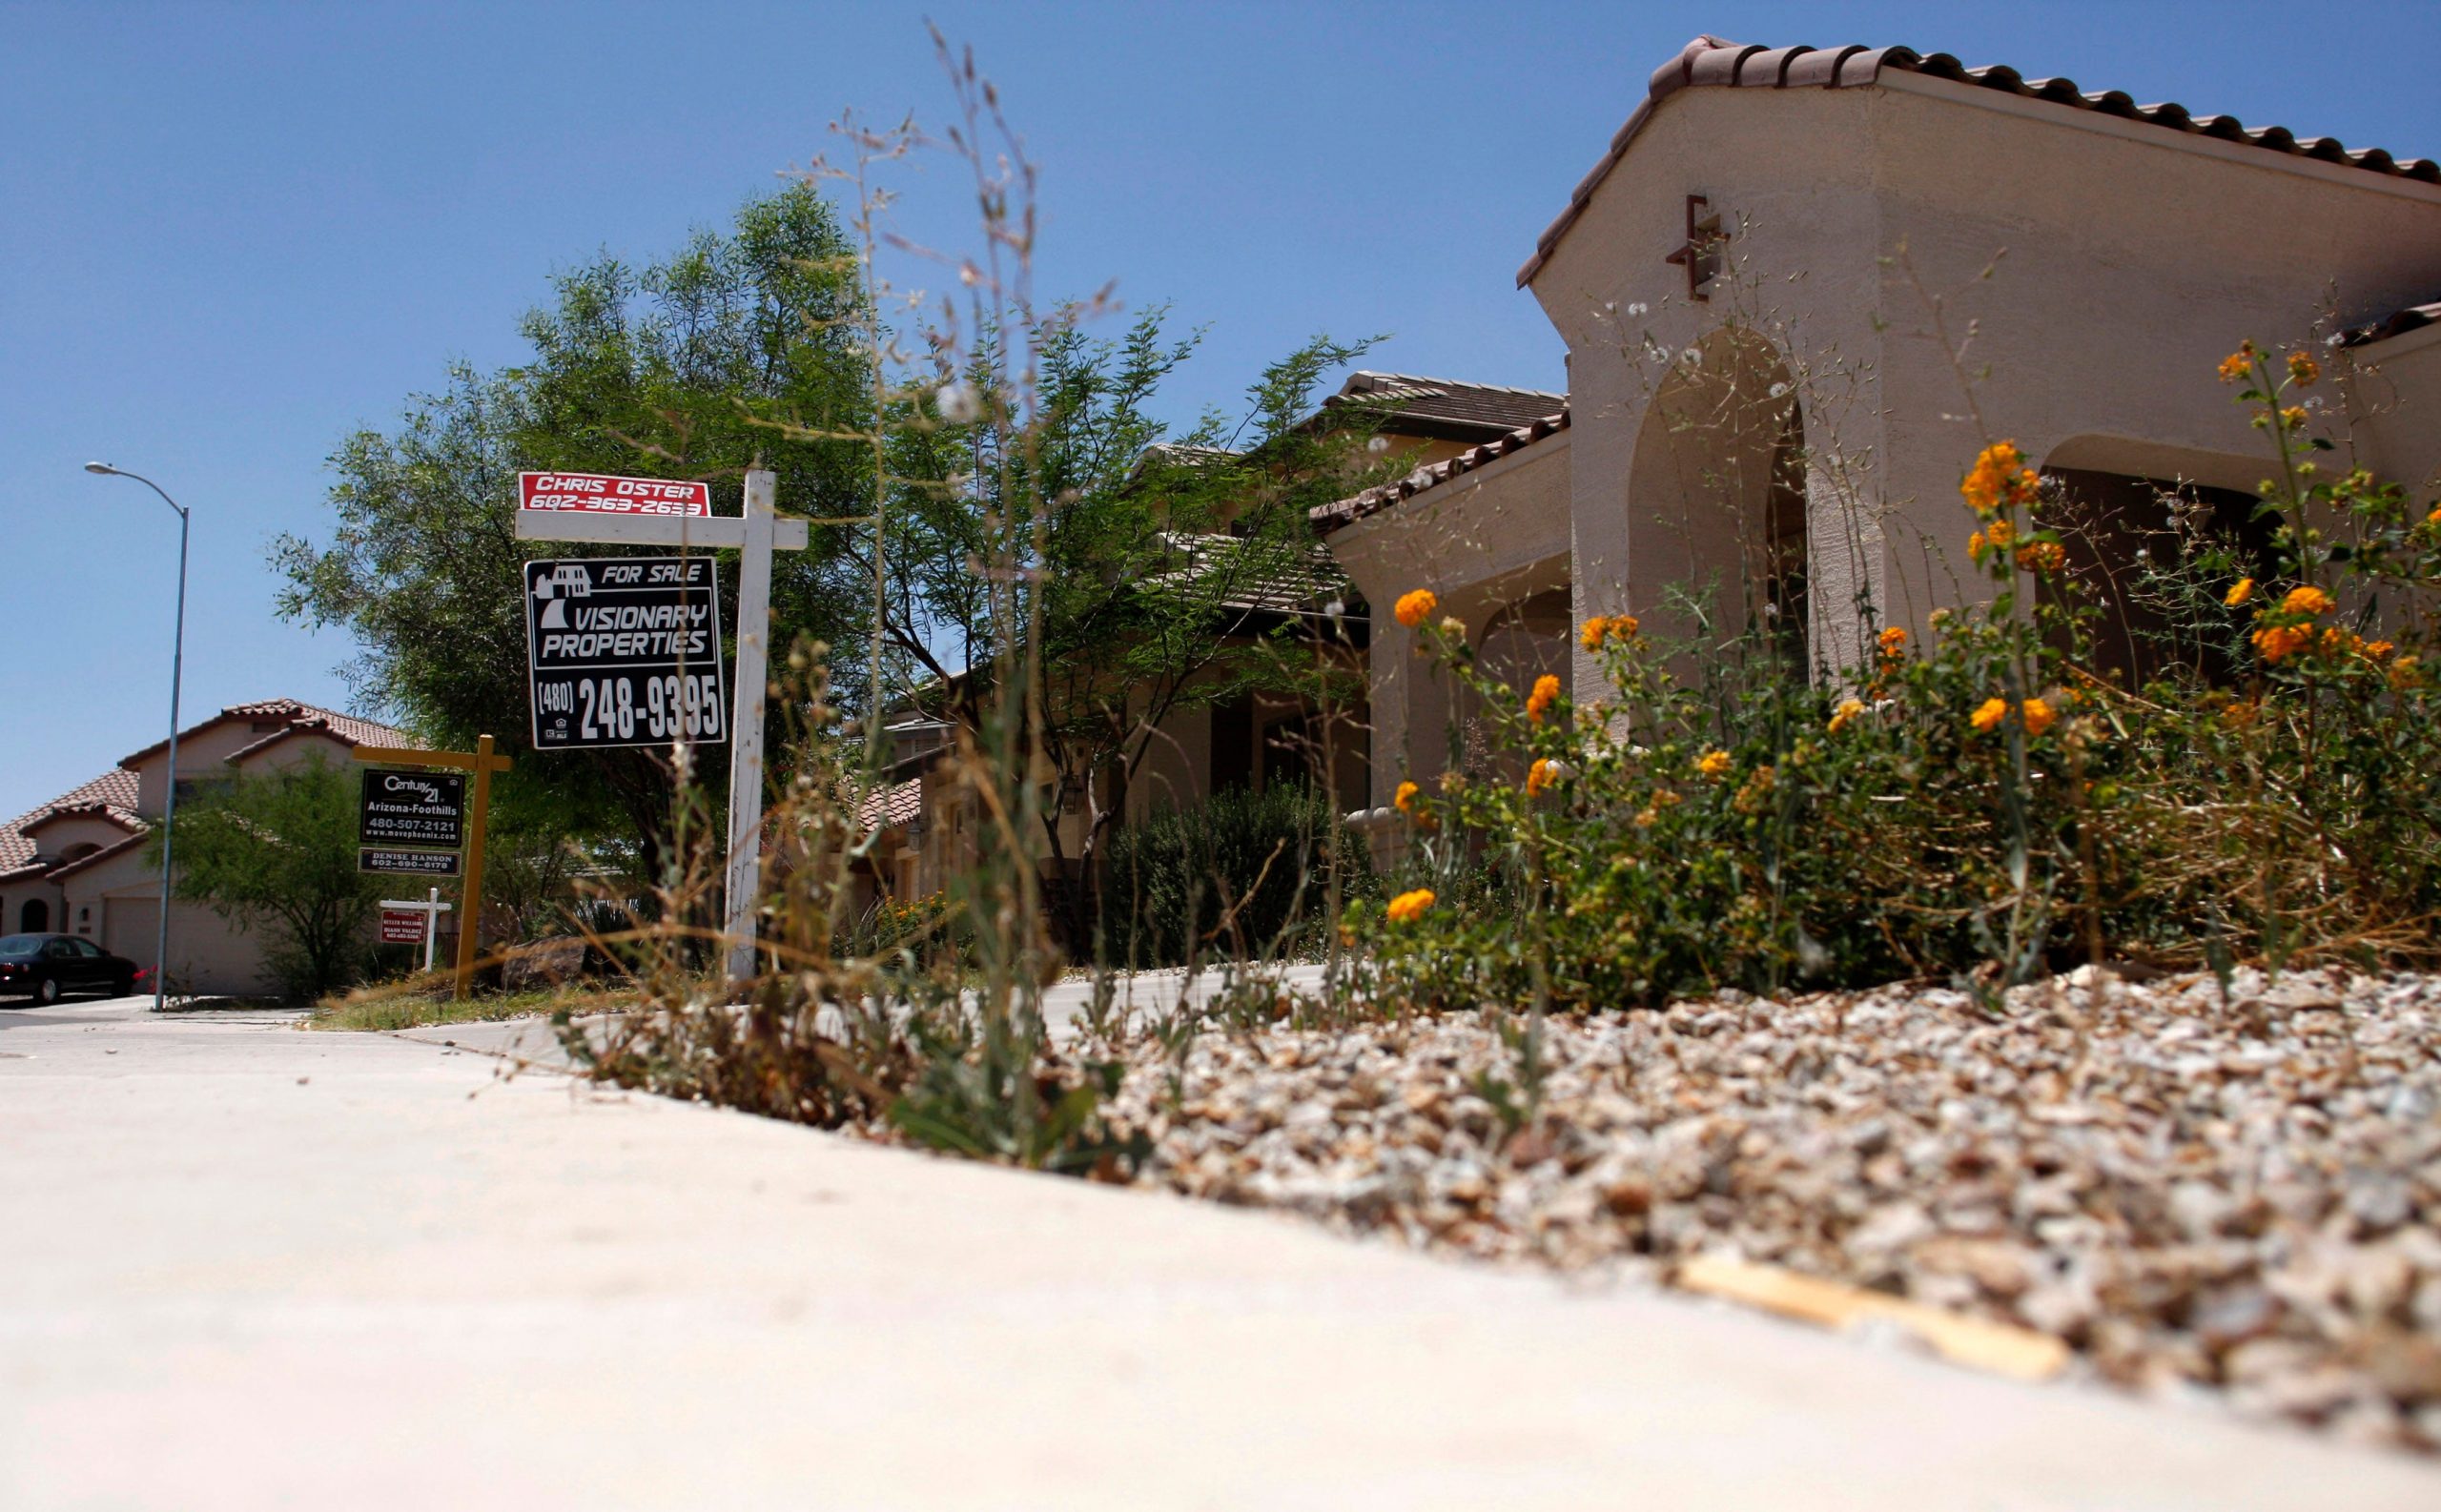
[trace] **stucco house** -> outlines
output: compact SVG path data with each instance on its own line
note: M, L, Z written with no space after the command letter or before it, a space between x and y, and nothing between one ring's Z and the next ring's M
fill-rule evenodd
M1670 625L1669 586L1717 580L1731 607L1768 617L1810 664L1857 666L1880 625L1920 629L1932 610L1991 588L1963 571L1958 480L1987 439L2014 439L2062 497L2104 510L2163 511L2164 492L2242 518L2268 457L2213 369L2243 339L2322 352L2328 376L2313 423L2378 473L2429 492L2441 463L2441 165L2044 79L1898 48L1767 48L1702 36L1669 59L1517 275L1568 346L1569 395L1510 432L1316 513L1316 525L1371 604L1372 804L1451 759L1452 710L1386 609L1405 590L1428 585L1512 682L1554 670L1590 698L1602 679L1569 629L1591 615L1628 612Z
M62 931L79 934L149 967L154 959L159 926L159 871L147 857L146 837L164 812L170 789L167 740L124 758L115 768L0 828L0 923L7 932ZM318 751L329 763L346 763L357 744L412 745L402 731L294 700L278 699L229 706L179 734L178 787L181 799L239 774L289 769ZM174 991L254 995L276 988L263 965L260 940L200 904L172 904L168 973Z

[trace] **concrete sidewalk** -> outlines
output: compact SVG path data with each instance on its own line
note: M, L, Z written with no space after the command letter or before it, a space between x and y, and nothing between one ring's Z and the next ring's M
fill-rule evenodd
M908 1154L718 1111L594 1092L544 1073L496 1080L497 1060L391 1036L300 1033L276 1024L157 1020L115 1006L0 1017L0 1190L8 1275L0 1304L0 1506L10 1508L693 1508L1311 1507L2401 1508L2441 1505L2441 1470L2088 1390L2020 1387L1722 1308L1641 1294L1571 1295L1545 1277L1492 1274L1337 1239L1283 1219Z

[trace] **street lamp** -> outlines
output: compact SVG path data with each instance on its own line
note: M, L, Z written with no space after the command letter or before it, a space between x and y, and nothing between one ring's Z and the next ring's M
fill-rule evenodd
M180 521L180 553L173 664L173 680L168 753L168 780L164 820L161 892L154 969L155 1012L165 1007L167 941L172 889L172 854L177 778L177 745L179 723L179 697L182 675L183 621L190 514L153 480L99 461L89 461L84 468L91 474L129 478L149 486L178 515Z

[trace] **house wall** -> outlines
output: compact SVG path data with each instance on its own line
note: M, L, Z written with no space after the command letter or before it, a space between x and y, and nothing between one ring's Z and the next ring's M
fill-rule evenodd
M34 876L0 884L0 934L25 931L28 921L24 913L28 903L38 901L43 905L45 916L36 932L58 930L63 914L63 900L59 887L45 877Z
M2407 485L2419 502L2429 504L2441 497L2441 325L2432 325L2348 353L2355 370L2347 380L2349 407L2363 446L2362 461L2381 475Z
M61 882L69 916L66 929L93 939L105 949L148 966L154 961L158 936L160 877L156 864L148 864L142 848L134 848L70 873ZM168 966L172 986L203 994L258 995L277 991L277 985L263 966L260 935L243 930L200 903L172 903Z
M1689 535L1682 500L1633 497L1638 446L1657 443L1646 417L1676 357L1733 318L1767 338L1791 373L1803 406L1818 649L1857 662L1877 621L1919 626L1932 608L1990 588L1954 570L1969 525L1955 487L1985 439L2012 438L2036 460L2252 488L2267 454L2212 369L2245 337L2277 347L2315 342L2317 328L2375 318L2441 288L2441 189L1894 73L1887 88L1839 90L1691 89L1667 97L1532 281L1534 295L1570 347L1576 612L1648 612ZM1705 194L1732 230L1731 269L1707 304L1688 300L1683 272L1663 260L1683 239L1686 194ZM2394 427L2403 463L2422 460L2414 430ZM1580 658L1581 694L1599 673ZM1860 591L1874 606L1862 616L1847 607Z
M290 721L277 715L257 720L232 718L181 733L178 747L178 769L182 781L208 781L227 775L224 762L238 750L285 726ZM138 772L138 813L154 818L164 811L167 794L168 752L165 746L121 764Z
M1391 611L1399 596L1427 586L1442 599L1441 614L1455 616L1481 633L1508 604L1570 582L1572 452L1577 432L1571 428L1334 531L1331 549L1372 605L1369 674L1371 735L1370 795L1373 806L1386 805L1402 779L1427 779L1443 770L1451 756L1448 680L1421 657L1417 634L1398 624Z

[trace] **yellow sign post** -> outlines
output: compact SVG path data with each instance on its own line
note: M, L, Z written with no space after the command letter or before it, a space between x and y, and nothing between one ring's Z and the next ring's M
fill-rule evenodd
M495 753L493 736L482 734L473 753L364 746L356 746L353 754L358 762L452 768L473 773L466 853L460 911L460 931L455 967L455 997L462 1001L469 997L480 922L480 906L490 776L512 768L512 759Z

